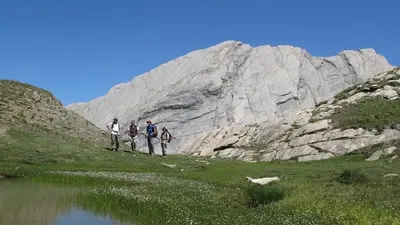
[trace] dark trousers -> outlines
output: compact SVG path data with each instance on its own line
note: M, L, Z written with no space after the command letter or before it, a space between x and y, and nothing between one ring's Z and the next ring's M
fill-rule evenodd
M111 149L115 142L116 146L115 151L118 151L119 146L119 142L118 135L112 134L111 135Z
M153 138L149 136L147 138L148 147L149 151L149 155L155 154L154 151L154 146L152 142L154 140L152 140Z

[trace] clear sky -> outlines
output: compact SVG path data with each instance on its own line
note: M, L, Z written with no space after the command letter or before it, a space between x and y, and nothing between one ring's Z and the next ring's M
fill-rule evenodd
M232 0L134 0L128 1L116 0L112 1L98 0L19 0L7 1L0 1L0 78L17 80L30 83L53 92L65 105L74 102L87 101L105 94L115 84L129 81L134 77L193 50L209 47L227 40L238 40L253 46L286 44L306 48L312 55L323 56L330 56L347 49L372 48L386 57L392 65L400 65L400 2L392 0L369 1L353 0L320 1L312 0L250 0L246 1Z

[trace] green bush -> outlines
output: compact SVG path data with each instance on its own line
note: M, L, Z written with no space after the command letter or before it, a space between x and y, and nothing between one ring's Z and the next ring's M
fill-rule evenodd
M268 186L264 186L257 184L251 186L246 189L247 203L247 205L251 207L255 207L268 204L282 200L285 196L285 190L282 186L274 184Z
M360 171L356 170L346 170L339 176L338 180L340 183L349 184L362 183L366 183L368 180L365 174Z

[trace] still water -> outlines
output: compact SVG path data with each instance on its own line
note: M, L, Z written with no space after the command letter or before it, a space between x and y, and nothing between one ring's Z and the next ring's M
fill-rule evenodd
M111 218L89 211L83 210L73 205L71 201L71 197L75 192L71 189L58 187L47 185L39 184L27 181L5 180L0 180L0 225L125 225Z

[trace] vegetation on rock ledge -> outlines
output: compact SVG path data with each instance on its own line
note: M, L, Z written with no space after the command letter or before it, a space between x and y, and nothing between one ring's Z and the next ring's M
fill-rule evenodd
M363 128L369 130L375 129L379 131L395 126L400 123L400 100L391 100L389 101L380 97L376 97L374 98L365 98L360 100L355 104L346 104L341 107L343 108L336 108L334 114L330 116L336 127L345 129L352 128Z

